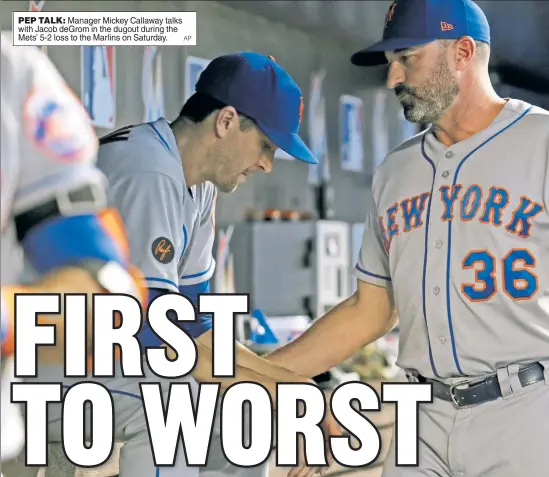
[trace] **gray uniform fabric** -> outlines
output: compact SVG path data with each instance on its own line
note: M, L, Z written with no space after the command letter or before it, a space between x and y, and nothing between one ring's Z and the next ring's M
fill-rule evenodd
M95 166L98 142L84 109L50 61L41 51L33 47L14 47L8 33L2 33L1 44L1 66L0 130L1 134L0 212L1 253L0 266L2 286L20 283L24 266L24 255L15 233L15 216L33 209L54 197L84 184L104 185L104 177ZM12 459L23 446L24 436L19 408L10 402L10 383L14 381L12 361L1 358L1 459Z
M355 273L360 280L390 289L394 296L399 319L400 337L398 365L408 373L451 383L477 379L493 374L505 375L510 365L549 361L549 318L536 303L549 282L549 112L511 98L495 120L483 131L450 147L440 144L430 129L408 140L389 154L376 173L373 183L374 210L367 216L363 241ZM539 442L549 443L549 429L546 417L549 401L549 382L526 387L520 397L480 405L472 410L457 410L454 404L438 400L422 406L420 426L421 440L418 468L395 468L393 457L389 457L384 477L407 476L538 476L547 475ZM474 450L486 453L484 457L474 457ZM521 391L515 381L513 393Z
M214 215L216 191L210 182L188 189L174 136L165 118L153 122L120 129L102 138L97 163L109 181L108 203L119 211L128 233L132 263L141 270L146 280L146 287L161 288L177 292L179 287L203 282L212 276L215 266L212 251L214 236ZM107 387L111 391L115 407L115 438L124 443L120 456L120 477L218 477L226 476L243 477L267 477L269 464L248 469L235 467L226 460L221 450L219 420L214 428L207 468L188 467L182 448L178 452L174 467L156 468L152 459L147 426L140 397L139 383L144 382L159 382L166 397L170 382L190 383L196 397L198 385L192 377L170 380L156 377L144 362L145 378L124 378L118 369L116 378L91 378ZM42 381L63 381L67 386L83 380L63 378L61 367L41 367L39 377ZM60 408L53 405L50 414L50 437L54 442L60 440Z
M3 33L1 48L1 157L0 220L2 252L1 262L2 284L17 283L21 275L23 267L22 251L15 238L14 217L18 214L30 210L53 198L57 194L85 184L105 185L104 177L95 165L98 142L87 115L81 104L68 87L51 62L41 51L33 47L13 47L9 36Z
M128 139L109 142L100 147L98 165L109 179L109 202L120 211L130 238L130 250L136 266L143 271L148 287L163 288L178 292L178 287L202 282L211 278L215 269L215 262L212 255L214 236L213 216L215 207L216 190L212 183L204 183L188 189L174 136L165 118L154 122L142 124L127 130L125 128L113 133L116 137ZM154 254L153 245L158 238L167 239L161 247L174 247L163 256L160 251ZM108 141L108 137L101 140Z

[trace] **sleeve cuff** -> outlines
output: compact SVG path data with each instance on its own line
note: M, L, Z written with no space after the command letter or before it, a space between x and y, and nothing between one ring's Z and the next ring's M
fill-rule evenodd
M385 276L381 274L374 273L370 271L364 269L357 264L353 271L354 276L363 281L369 283L385 287L391 285L391 277Z
M179 291L178 287L176 283L170 280L164 278L158 277L145 277L145 284L147 288L158 288L167 289L174 292L178 292Z
M197 284L211 279L214 274L215 268L215 261L213 257L208 268L201 272L192 274L184 275L179 279L179 285L185 286Z

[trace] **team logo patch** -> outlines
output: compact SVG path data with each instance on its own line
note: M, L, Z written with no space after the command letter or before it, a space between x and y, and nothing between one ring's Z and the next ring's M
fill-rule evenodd
M157 261L163 264L167 264L171 262L174 258L175 252L172 242L168 238L164 237L159 237L153 241L151 250L154 257Z
M61 91L50 92L41 86L33 90L27 99L24 108L23 119L26 132L39 151L52 159L64 162L75 162L92 158L96 152L98 142L88 117L78 100L69 89L65 88Z

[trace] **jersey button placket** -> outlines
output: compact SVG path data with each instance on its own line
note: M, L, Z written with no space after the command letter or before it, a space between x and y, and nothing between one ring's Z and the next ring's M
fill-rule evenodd
M441 186L452 186L452 167L447 159L456 157L449 151L443 151L436 166L430 217L429 234L428 240L431 244L427 257L425 282L426 304L426 315L429 331L429 336L435 365L440 376L453 368L453 358L452 353L448 351L448 342L449 329L447 317L446 298L446 278L447 248L448 222L441 219L445 212L444 202L441 195Z

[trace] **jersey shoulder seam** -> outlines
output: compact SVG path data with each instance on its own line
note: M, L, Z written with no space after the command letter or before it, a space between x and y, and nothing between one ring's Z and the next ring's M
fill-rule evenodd
M549 118L549 111L542 108L541 108L534 106L531 111L530 110L526 116L533 116L540 117Z
M381 171L387 167L388 162L392 160L393 157L400 152L408 150L414 147L420 147L421 141L422 136L426 134L428 130L425 130L404 141L397 146L392 149L386 154L385 158L379 166L374 175L374 179Z
M391 167L390 164L395 160L395 156L399 153L410 149L414 147L421 147L421 139L430 129L426 129L404 141L392 149L386 154L385 158L374 173L372 180L372 196L375 196L375 192L377 189L377 183L381 180L380 177L386 177L386 170Z
M153 121L149 122L140 124L149 131L143 135L143 138L151 139L156 143L160 144L166 151L172 158L179 162L179 158L176 154L168 145L163 142L163 140L166 141L163 135L159 136L160 132L157 132L157 128L152 125L157 121Z
M421 144L421 139L429 130L427 129L407 139L392 149L388 152L387 157L391 156L398 152Z
M136 170L138 171L133 171L126 175L125 176L125 177L138 175L161 176L164 178L168 179L169 182L173 183L173 184L177 189L179 194L182 195L181 192L181 184L171 176L163 172L159 171L158 171Z
M148 147L138 140L132 144L128 142L104 144L101 148L110 147L120 148L114 154L104 149L103 153L99 152L99 159L98 164L102 167L118 170L117 174L121 174L123 176L139 174L161 175L168 178L180 187L184 187L184 176L180 162L173 164L174 157L166 151L152 159L146 153ZM113 164L113 156L119 157ZM163 158L164 154L170 159Z

